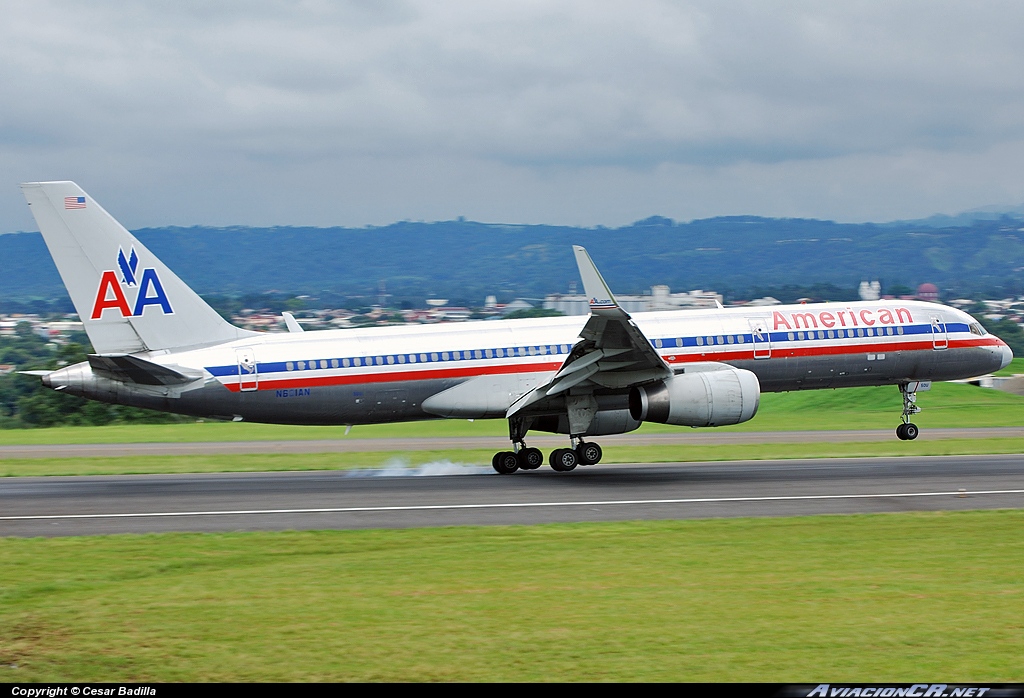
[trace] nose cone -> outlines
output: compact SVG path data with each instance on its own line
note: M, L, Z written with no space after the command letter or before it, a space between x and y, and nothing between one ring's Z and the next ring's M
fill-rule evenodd
M1001 355L1001 364L999 368L1000 370L1004 368L1010 364L1013 358L1013 354L1011 349L1004 343L999 347Z

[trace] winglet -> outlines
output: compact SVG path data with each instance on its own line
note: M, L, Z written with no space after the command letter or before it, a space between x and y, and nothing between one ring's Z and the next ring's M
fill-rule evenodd
M617 301L587 252L582 246L574 245L573 248L585 293L589 300L590 311L610 310L619 308Z

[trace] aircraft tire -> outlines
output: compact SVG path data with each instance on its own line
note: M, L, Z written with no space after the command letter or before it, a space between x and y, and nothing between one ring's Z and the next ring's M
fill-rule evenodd
M552 468L558 472L567 472L573 470L578 465L579 461L578 457L575 451L571 449L558 449L552 451L549 457L549 462Z
M593 465L599 463L604 453L598 443L584 442L578 445L576 452L580 465Z
M910 423L904 424L904 438L907 440L913 440L917 438L919 434L919 429L916 424Z
M908 425L901 423L896 429L896 433L897 437L901 440L907 440L905 433L905 427Z
M509 451L507 452L498 452L492 459L492 466L497 473L502 474L511 474L519 469L519 462L516 454Z
M544 461L543 453L537 448L528 447L521 450L518 454L519 468L523 470L534 470L542 466Z

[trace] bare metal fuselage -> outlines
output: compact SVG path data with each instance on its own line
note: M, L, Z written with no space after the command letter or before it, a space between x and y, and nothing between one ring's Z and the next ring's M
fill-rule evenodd
M191 376L190 382L176 385L146 385L114 380L94 372L86 362L48 374L45 384L83 397L202 417L291 424L363 424L429 419L444 416L500 419L515 398L544 383L564 364L587 318L572 317L264 335L189 351L139 354L147 360ZM870 302L647 313L633 315L634 321L664 360L677 371L696 363L717 362L754 372L763 392L879 385L969 378L999 369L1010 361L1009 349L997 338L980 331L971 316L942 305L911 301ZM601 411L625 410L628 392L608 387L594 391ZM474 381L470 400L436 407L430 399L468 381Z

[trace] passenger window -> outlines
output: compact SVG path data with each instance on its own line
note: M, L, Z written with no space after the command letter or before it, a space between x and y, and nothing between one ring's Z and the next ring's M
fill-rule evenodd
M420 362L425 362L427 361L427 357L426 354L420 354L419 357Z
M395 357L393 356L388 356L387 359L387 363L392 366L395 362Z
M745 335L741 335L743 334L737 336L737 342L740 343L744 343L745 341ZM681 347L682 343L680 340L680 345Z
M662 348L663 344L662 340L660 339L656 339L654 343L656 348Z
M703 337L697 337L696 339L696 343L699 347L704 345L704 341Z
M733 344L734 342L734 336L730 335L728 336L727 337L727 341L729 344Z
M443 352L441 356L442 356L442 360L447 361L449 360L449 353L447 352Z
M787 334L789 342L790 341L794 341L795 338L794 333L791 332Z
M438 361L439 357L437 353L433 353L429 356L431 357L431 361L436 362Z
M298 364L298 369L300 370L304 370L305 368L305 362L303 361L299 361Z
M288 371L292 371L294 370L294 366L293 362L287 362L286 365L286 370Z

